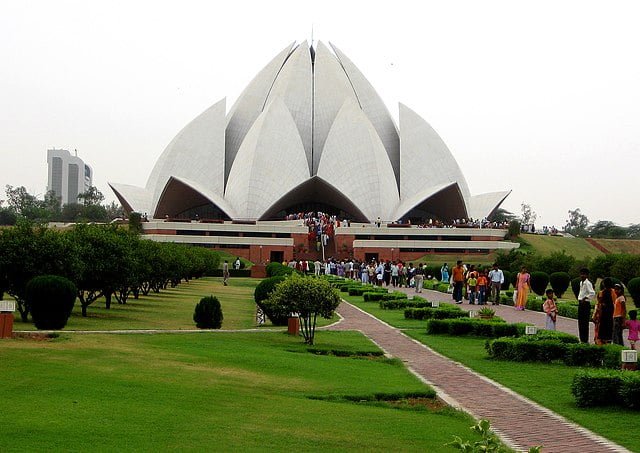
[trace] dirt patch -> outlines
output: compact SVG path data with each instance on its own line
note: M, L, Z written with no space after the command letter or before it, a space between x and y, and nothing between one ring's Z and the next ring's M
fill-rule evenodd
M59 338L59 334L55 333L46 333L34 331L35 332L24 332L14 333L12 338L16 339L20 339L34 341L50 341Z
M449 406L441 400L437 398L409 398L407 399L398 400L390 401L386 401L386 403L393 407L402 408L411 408L418 409L422 408L433 411L438 411Z

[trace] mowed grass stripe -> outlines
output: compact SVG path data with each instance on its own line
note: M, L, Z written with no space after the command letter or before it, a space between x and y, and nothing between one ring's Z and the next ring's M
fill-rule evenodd
M51 341L6 340L0 350L0 361L3 365L3 385L0 390L3 406L2 419L11 423L0 423L0 451L84 451L142 450L155 451L162 449L198 450L332 450L445 451L444 445L455 434L469 435L470 419L465 415L447 408L438 412L401 410L364 404L310 400L308 396L364 395L379 392L385 393L422 391L426 388L398 362L385 359L320 356L308 353L299 339L280 333L261 333L219 335L105 335L67 336ZM376 349L363 335L353 332L318 332L317 343L325 347L363 351Z

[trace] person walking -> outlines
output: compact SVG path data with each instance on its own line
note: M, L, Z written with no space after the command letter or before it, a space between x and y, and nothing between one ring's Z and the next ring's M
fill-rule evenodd
M493 263L492 269L489 273L490 288L492 301L493 305L499 305L500 301L500 293L501 287L504 282L504 273L499 268L497 263Z
M486 276L486 273L483 269L478 276L477 283L478 305L484 305L486 302L487 292L487 288L488 280Z
M414 274L415 288L415 292L417 293L421 293L423 288L424 272L423 265L424 264L420 263Z
M580 341L584 343L589 343L589 323L591 311L591 302L595 296L595 292L592 284L588 278L589 274L589 270L583 267L580 271L580 285L578 297L578 326Z
M223 264L223 285L226 286L228 285L229 275L229 265L227 260L225 260Z
M640 321L637 320L637 310L629 310L629 320L625 322L625 327L628 328L628 339L630 343L631 349L635 349L636 344L640 338Z
M461 260L458 260L456 266L452 269L453 291L453 298L456 304L461 304L463 297L462 290L464 285L465 279L465 272L464 267Z

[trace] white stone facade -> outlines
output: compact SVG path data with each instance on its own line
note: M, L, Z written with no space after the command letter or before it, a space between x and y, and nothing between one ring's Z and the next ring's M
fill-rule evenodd
M287 46L256 75L227 114L224 98L187 125L166 148L156 164L145 188L114 183L110 184L125 209L147 213L155 218L201 216L230 219L265 220L297 207L323 203L351 215L354 220L370 222L379 218L388 221L427 215L446 221L465 218L484 218L493 212L510 192L501 192L472 196L460 168L442 139L429 124L408 107L400 104L399 129L374 88L350 59L333 44L328 47L320 41L314 48L304 42Z

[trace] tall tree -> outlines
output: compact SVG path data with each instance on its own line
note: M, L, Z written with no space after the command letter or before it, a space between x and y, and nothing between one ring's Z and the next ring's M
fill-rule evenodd
M530 205L523 202L521 205L521 225L529 225L534 224L537 218L537 214L532 209Z
M90 186L86 191L78 195L78 199L85 207L88 206L99 205L104 199L104 195L94 186Z
M568 210L569 217L566 223L565 227L565 231L571 234L578 236L583 236L587 234L587 228L589 224L589 221L586 215L581 212L580 208L576 208L575 210Z

